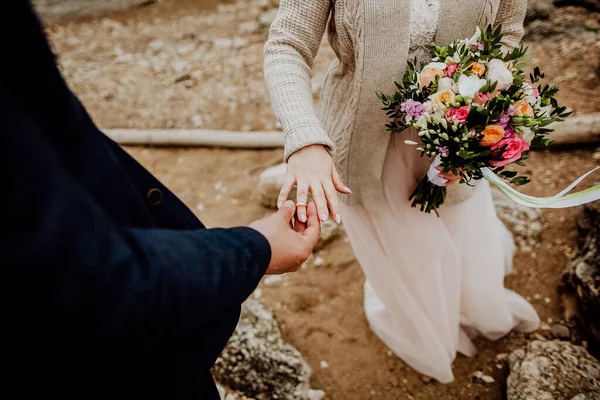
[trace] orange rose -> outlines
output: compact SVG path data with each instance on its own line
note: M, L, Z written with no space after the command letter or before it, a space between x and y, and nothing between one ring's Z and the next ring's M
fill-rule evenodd
M493 124L486 127L482 133L483 137L480 142L480 145L486 147L491 147L503 139L505 132L504 128L502 126Z
M476 75L481 77L485 72L485 68L482 64L477 62L473 62L469 67Z
M438 76L441 77L444 75L443 70L435 67L425 67L421 73L419 79L420 88L422 89L428 87L431 83L435 82L435 81Z
M520 101L514 104L515 110L515 115L523 115L534 116L534 111L530 104L524 101Z

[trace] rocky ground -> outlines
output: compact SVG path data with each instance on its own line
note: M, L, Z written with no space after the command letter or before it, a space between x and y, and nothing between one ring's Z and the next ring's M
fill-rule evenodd
M49 22L48 31L69 84L85 103L97 123L104 128L208 128L252 131L276 129L277 123L272 113L262 75L262 46L274 13L269 1L165 0L147 6L94 19L84 18ZM526 343L525 335L513 334L498 342L478 341L479 355L470 359L459 357L455 364L456 382L445 386L422 378L390 353L369 330L362 308L362 272L344 235L319 251L298 274L264 280L255 295L274 309L283 337L300 350L314 371L310 386L326 391L328 399L503 399L507 372L506 353ZM176 192L209 226L239 226L270 212L260 205L256 188L259 175L264 169L282 162L281 150L245 151L181 148L128 148L131 153ZM569 7L547 10L549 17L536 17L529 26L528 38L532 46L532 62L541 65L552 82L561 86L560 100L579 113L600 111L600 97L596 93L600 84L598 16L585 8ZM516 260L515 272L506 284L531 301L545 322L536 338L565 334L556 286L576 247L575 217L578 209L542 211L539 221L539 237L526 239ZM600 163L600 149L589 148L532 153L527 170L534 181L523 190L534 195L552 195L580 174ZM316 99L326 67L333 54L325 43L316 63L313 85Z

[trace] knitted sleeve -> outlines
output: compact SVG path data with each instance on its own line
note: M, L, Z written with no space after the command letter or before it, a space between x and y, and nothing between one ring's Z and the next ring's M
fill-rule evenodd
M314 107L311 85L311 74L314 58L317 53L326 28L331 8L330 0L281 0L278 15L271 26L268 39L264 48L264 72L274 111L282 125L285 133L285 162L296 151L313 144L322 144L333 154L334 144L322 127Z
M502 25L503 37L502 45L507 49L510 50L518 46L524 34L524 27L523 25L527 9L527 0L501 0L494 26Z

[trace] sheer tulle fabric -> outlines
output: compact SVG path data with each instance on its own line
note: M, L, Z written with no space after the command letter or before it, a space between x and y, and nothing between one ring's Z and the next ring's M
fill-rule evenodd
M445 383L453 380L452 363L458 351L468 356L474 355L476 351L471 341L473 335L480 334L490 339L498 339L513 329L528 331L536 330L540 320L534 308L520 296L504 287L504 276L511 271L514 248L511 234L497 217L493 204L489 186L486 182L478 185L470 199L457 205L444 206L438 218L410 207L408 196L428 169L429 161L403 142L408 136L404 134L392 138L387 154L382 178L385 192L386 202L383 212L378 214L371 213L366 206L343 205L344 224L356 256L366 275L365 292L365 311L372 330L395 354L419 372Z

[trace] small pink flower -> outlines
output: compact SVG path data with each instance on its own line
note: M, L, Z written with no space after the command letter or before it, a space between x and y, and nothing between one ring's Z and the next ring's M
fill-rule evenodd
M491 93L477 93L473 99L473 103L479 105L485 105L490 98L492 97Z
M491 147L492 153L495 159L490 161L490 165L494 167L503 167L519 160L524 152L529 150L529 144L524 140L517 136L509 138L505 138L498 142L498 143Z
M445 119L449 121L450 122L455 121L459 123L464 124L467 120L468 116L470 112L470 107L468 106L463 106L459 108L453 108L446 111L445 115Z
M453 63L448 65L447 65L445 69L444 70L444 76L452 78L458 68L458 64L457 63Z

